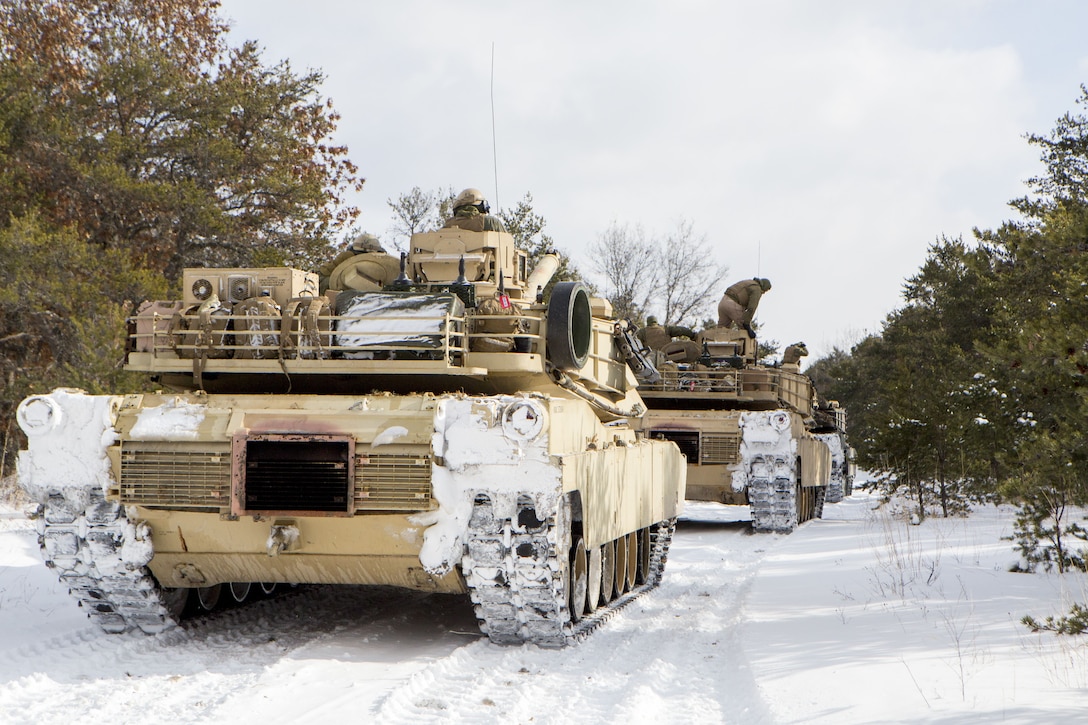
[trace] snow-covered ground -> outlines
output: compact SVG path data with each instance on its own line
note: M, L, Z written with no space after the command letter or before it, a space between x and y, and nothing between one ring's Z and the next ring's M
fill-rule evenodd
M104 634L91 625L40 560L31 522L0 508L0 723L292 722L471 723L661 723L1088 722L1088 639L1031 633L1017 622L1022 615L1064 614L1072 601L1088 601L1088 579L1080 575L1010 574L1012 509L983 508L968 519L931 520L915 527L875 506L875 499L858 492L791 535L752 535L743 521L747 510L692 503L679 526L661 587L629 604L581 644L562 650L495 646L480 637L465 598L417 594L385 588L309 587L215 615L158 636Z

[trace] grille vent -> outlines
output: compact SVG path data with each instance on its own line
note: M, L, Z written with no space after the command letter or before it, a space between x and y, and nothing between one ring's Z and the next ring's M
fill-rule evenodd
M718 464L731 464L740 460L740 434L720 433L705 433L701 435L698 431L676 430L652 430L651 436L657 439L670 440L676 443L689 464L713 465Z
M351 444L350 440L296 439L284 438L256 439L250 438L245 441L246 447L242 507L242 512L298 512L351 513L353 504L352 489Z
M229 505L230 471L230 450L226 449L208 451L174 445L166 449L149 448L130 442L123 442L121 446L119 496L121 503L150 506L161 505L218 510Z
M355 510L417 511L432 508L434 504L431 492L431 459L429 455L418 456L412 455L384 454L356 455L355 482Z
M733 434L704 434L702 438L700 455L702 464L728 464L737 462L740 458L740 436Z
M689 463L698 463L699 459L699 433L695 431L653 430L650 435L655 439L668 440L673 441L679 447L681 452Z

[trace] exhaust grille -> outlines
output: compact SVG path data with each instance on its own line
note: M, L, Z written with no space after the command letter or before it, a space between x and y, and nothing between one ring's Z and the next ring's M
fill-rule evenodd
M355 510L416 511L433 508L434 503L431 492L431 457L427 455L420 456L403 454L373 454L356 456L355 481Z
M701 464L730 464L740 461L740 436L735 434L703 434L701 444Z
M239 452L244 451L244 467L235 471L238 481L235 504L231 503L232 457L230 448L202 442L125 442L121 443L119 484L112 491L121 503L144 506L221 512L228 508L234 513L311 513L323 515L350 515L356 512L422 511L435 508L431 483L432 456L425 445L416 453L354 455L354 441L331 436L280 436L264 435L238 439Z
M245 447L244 463L237 513L263 512L353 514L352 478L353 441L349 439L318 436L258 436L243 439Z
M670 440L677 444L689 464L709 465L737 463L740 458L740 435L733 433L705 433L701 434L697 431L681 430L659 430L651 430L651 436L656 439Z
M695 431L657 430L651 430L651 437L656 439L673 441L679 447L681 452L690 464L699 462L699 433Z
M221 450L199 450L172 443L169 448L152 448L145 444L122 442L120 458L120 478L117 494L121 503L147 506L166 505L180 507L218 510L229 505L230 475L230 451L225 447Z

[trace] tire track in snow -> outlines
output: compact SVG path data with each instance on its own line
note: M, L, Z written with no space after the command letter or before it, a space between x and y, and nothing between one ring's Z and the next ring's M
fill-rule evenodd
M748 524L714 522L719 508L689 505L690 516L708 516L710 523L680 522L661 586L631 604L582 643L559 651L534 647L501 647L482 641L463 648L416 675L389 694L376 714L381 722L531 722L535 723L665 721L770 722L769 712L752 677L739 638L744 601L764 554L780 537L773 535L750 536Z

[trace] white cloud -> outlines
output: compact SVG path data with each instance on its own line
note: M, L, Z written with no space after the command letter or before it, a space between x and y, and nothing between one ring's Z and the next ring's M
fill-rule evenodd
M1005 203L1022 192L1021 180L1037 172L1037 153L1022 140L1026 131L1048 131L1054 118L1071 108L1087 65L1074 39L1088 17L1088 7L1062 0L1051 9L1063 22L1045 37L1031 29L1048 21L1035 10L1005 3L765 2L636 2L520 4L416 2L348 5L313 1L301 15L293 2L225 0L223 14L237 19L237 35L260 38L272 59L288 56L296 67L319 66L329 75L326 89L343 115L340 134L369 182L359 201L362 227L381 233L390 225L386 200L414 187L478 186L495 199L493 144L497 147L499 204L512 205L528 190L558 245L588 267L580 253L614 218L663 233L682 215L708 236L736 277L762 272L776 282L759 315L768 335L783 342L805 339L816 358L851 330L873 329L899 303L902 280L917 271L928 245L943 234L953 237L996 226L1011 214ZM496 131L492 137L492 51Z

